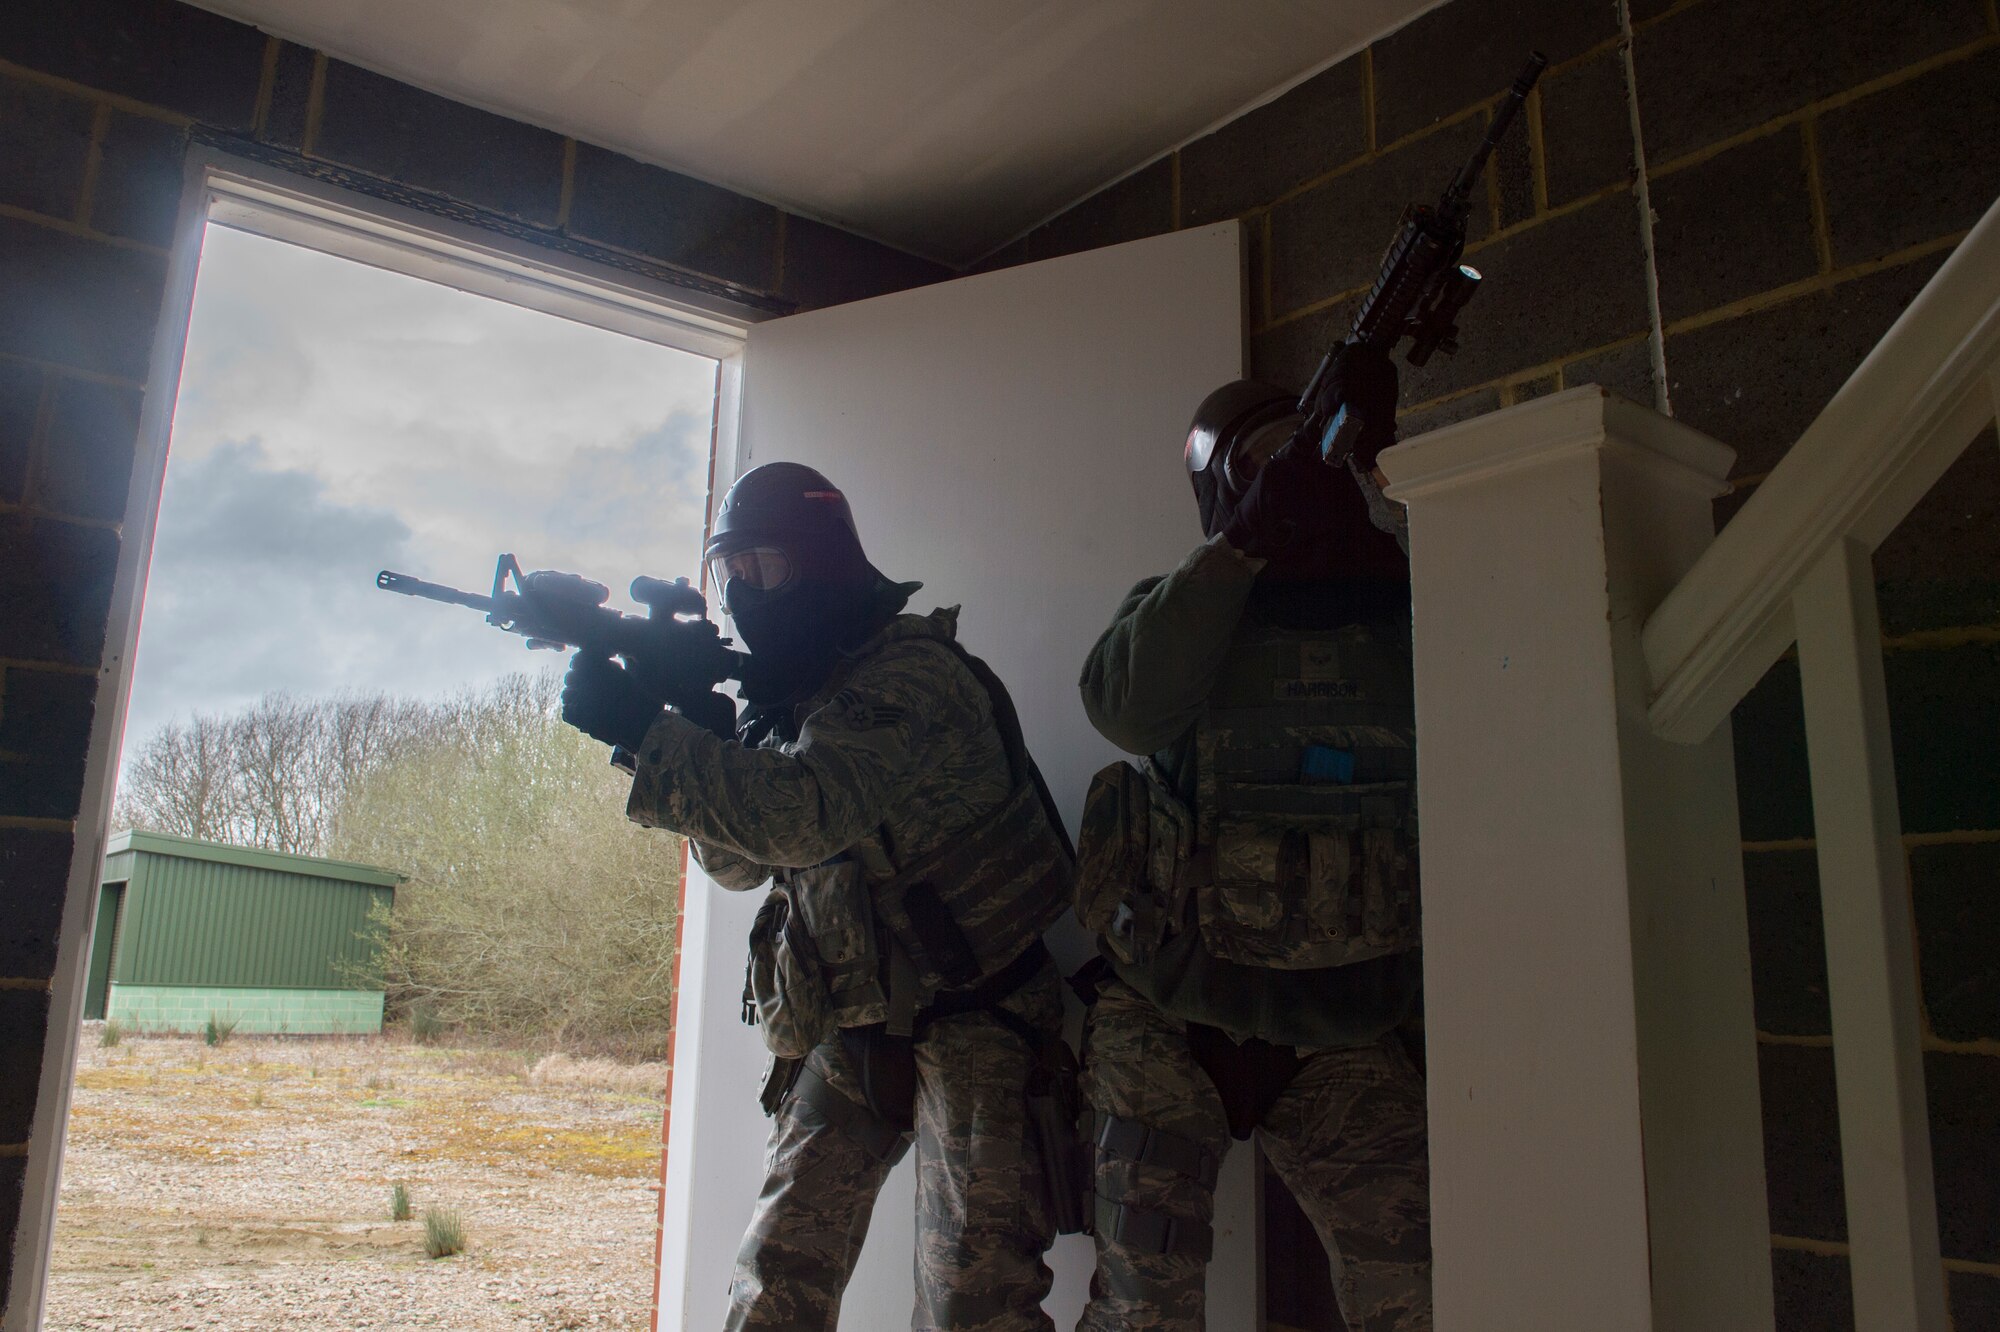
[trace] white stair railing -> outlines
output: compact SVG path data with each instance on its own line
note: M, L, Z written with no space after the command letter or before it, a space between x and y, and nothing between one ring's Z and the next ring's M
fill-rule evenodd
M1858 1332L1944 1332L1945 1316L1922 1073L1918 996L1870 556L2000 408L2000 205L1974 229L1720 537L1709 501L1726 488L1730 451L1690 428L1586 386L1458 424L1386 451L1380 463L1410 515L1425 866L1425 947L1436 1325L1440 1332L1769 1332L1773 1311L1753 1003L1729 712L1791 644L1799 645L1820 865Z
M1897 527L1995 414L2000 388L2000 204L1996 202L1644 626L1643 644L1652 680L1651 718L1662 735L1690 742L1710 732L1794 641L1793 598L1814 565L1847 540L1871 552Z
M1994 205L1646 624L1642 641L1651 682L1649 717L1660 734L1688 742L1707 736L1792 642L1799 652L1827 955L1844 1180L1857 1328L1862 1332L1941 1332L1947 1327L1922 1061L1920 1005L1871 556L2000 410L2000 204Z

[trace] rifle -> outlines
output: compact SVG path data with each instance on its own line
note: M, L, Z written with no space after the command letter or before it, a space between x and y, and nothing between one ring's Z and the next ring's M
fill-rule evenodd
M1447 187L1437 205L1412 204L1406 209L1398 233L1385 254L1377 279L1355 317L1348 335L1327 352L1298 403L1303 420L1287 448L1315 448L1324 462L1342 462L1352 450L1368 424L1336 397L1328 381L1338 354L1347 345L1359 343L1389 354L1404 335L1413 338L1405 359L1421 367L1440 349L1448 355L1458 351L1456 317L1478 289L1481 273L1460 261L1464 248L1470 189L1546 66L1546 56L1535 51L1497 108L1483 140Z
M529 649L575 649L606 658L618 657L665 702L688 708L726 679L744 680L752 662L747 654L732 649L716 625L706 619L706 599L683 577L670 582L641 575L630 583L631 597L648 608L647 616L626 615L606 606L609 588L576 574L546 570L524 573L512 553L498 556L491 593L483 596L383 569L375 583L380 589L483 611L490 625L526 638Z

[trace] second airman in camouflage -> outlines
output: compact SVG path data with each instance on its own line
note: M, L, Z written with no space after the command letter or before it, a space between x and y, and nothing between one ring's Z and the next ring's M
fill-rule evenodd
M1396 541L1374 527L1363 490L1313 457L1272 457L1292 431L1292 394L1244 382L1217 391L1198 411L1186 454L1208 538L1172 573L1135 586L1088 657L1080 682L1087 715L1106 737L1144 762L1107 767L1091 785L1080 840L1078 914L1098 935L1106 969L1088 1022L1083 1078L1094 1149L1096 1267L1083 1331L1200 1332L1218 1168L1232 1138L1256 1137L1333 1257L1339 1301L1349 1332L1428 1332L1432 1324L1424 1083L1397 1030L1412 1014L1418 984L1414 743L1407 568ZM1393 436L1394 387L1378 420Z

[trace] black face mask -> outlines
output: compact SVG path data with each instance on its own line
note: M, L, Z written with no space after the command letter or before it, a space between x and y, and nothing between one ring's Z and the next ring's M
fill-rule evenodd
M766 706L794 702L810 695L825 681L842 654L867 638L884 620L877 580L832 579L801 577L773 594L731 582L723 594L737 633L752 659L752 671L743 682L743 697L753 705Z
M869 564L859 546L845 532L817 538L795 536L770 543L781 548L795 573L784 585L766 590L733 578L723 588L723 601L743 646L751 655L752 670L740 692L753 706L768 707L793 703L808 697L824 683L844 653L851 652L900 611L917 584L893 584Z

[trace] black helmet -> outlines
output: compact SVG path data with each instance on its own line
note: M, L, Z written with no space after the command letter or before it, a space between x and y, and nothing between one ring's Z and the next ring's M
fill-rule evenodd
M798 540L824 544L850 544L855 551L860 551L858 534L846 496L827 478L813 468L794 462L772 462L754 468L738 479L723 497L704 556L711 559L765 540Z
M705 550L713 585L734 615L740 607L729 603L730 585L739 584L739 593L754 591L772 600L799 583L870 583L881 578L866 559L846 496L816 469L794 462L775 462L759 466L741 476L724 496Z
M1184 457L1201 512L1204 533L1212 536L1227 522L1230 512L1248 488L1258 469L1290 439L1300 420L1296 395L1276 386L1252 380L1235 380L1213 391L1198 405L1185 440Z

